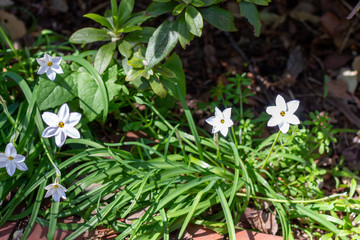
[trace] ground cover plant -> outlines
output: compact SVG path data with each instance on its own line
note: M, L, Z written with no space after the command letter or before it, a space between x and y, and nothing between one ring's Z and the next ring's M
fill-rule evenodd
M68 239L74 239L100 226L104 226L117 233L116 239L169 239L171 235L181 239L189 223L201 225L234 239L237 230L247 229L281 236L285 239L360 239L359 180L356 169L350 170L343 165L344 157L331 167L319 165L319 160L331 156L341 133L355 134L357 130L334 127L328 113L305 110L306 96L297 99L286 91L276 93L269 87L272 98L255 111L246 107L260 93L252 88L256 72L250 64L247 70L224 73L225 79L211 88L209 100L191 107L186 95L188 83L180 52L203 34L205 22L220 31L237 31L232 12L227 10L220 1L174 1L166 0L149 2L143 9L136 8L136 2L129 0L111 0L103 14L89 13L83 16L95 21L97 27L89 26L76 30L68 38L49 30L42 30L33 44L22 48L16 48L6 25L1 25L0 32L1 41L0 112L1 141L0 156L0 226L8 221L27 219L20 239L26 239L35 223L49 227L47 239L53 239L56 229L73 230ZM250 23L252 35L259 36L261 27L259 8L269 5L269 1L233 1L239 9L239 14ZM323 187L326 182L325 176L334 180L336 192L324 192ZM82 219L82 223L63 223L61 219L77 215ZM199 110L206 115L201 126L197 120ZM136 133L139 137L130 141L125 132ZM325 85L322 97L326 97L328 89Z

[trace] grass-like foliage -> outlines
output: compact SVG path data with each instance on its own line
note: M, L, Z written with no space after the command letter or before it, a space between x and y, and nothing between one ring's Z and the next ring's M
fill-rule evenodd
M111 0L111 9L102 16L95 14L84 15L104 26L100 29L87 28L76 31L69 40L46 29L32 46L17 51L4 29L0 27L0 39L4 50L0 54L0 134L0 190L0 226L7 222L29 217L22 239L26 239L35 223L49 227L48 239L53 239L56 228L75 231L66 239L73 239L99 226L105 226L118 233L117 239L169 239L169 234L175 231L180 239L189 223L206 226L234 240L243 213L250 208L264 212L275 221L275 226L264 231L282 236L286 239L293 239L296 230L312 238L331 239L360 239L360 200L356 191L360 178L340 164L334 168L319 168L317 161L331 152L331 146L340 130L334 128L329 122L329 117L318 112L300 115L301 123L296 115L299 102L295 100L287 102L278 96L272 105L256 116L243 106L252 95L250 79L246 78L246 74L230 76L228 85L219 85L212 90L213 102L198 106L202 109L213 111L222 104L231 110L216 110L215 116L206 120L213 126L212 134L197 126L185 100L185 76L179 56L170 53L178 42L184 47L196 36L200 37L204 20L226 32L235 30L232 15L218 6L218 1L155 1L143 12L133 13L134 1L120 1ZM326 196L321 187L325 173L332 176L337 182L344 177L351 178L350 184L343 186L349 191ZM241 12L254 25L255 33L259 33L256 4L265 5L268 1L240 1ZM19 155L25 156L26 169L20 166L10 176L8 163L15 158L4 147L11 142ZM170 23L166 20L156 28L141 26L144 22L170 12L176 20ZM73 43L87 44L98 41L107 42L97 50L78 50ZM58 67L52 59L41 63L44 71L39 71L39 60L45 53L62 58ZM58 219L77 215L83 219L82 223L61 223ZM126 141L125 132L140 132L145 136L134 141ZM176 109L175 101L179 101L183 110L182 116ZM51 68L55 69L56 77L49 79ZM279 125L281 131L267 134Z

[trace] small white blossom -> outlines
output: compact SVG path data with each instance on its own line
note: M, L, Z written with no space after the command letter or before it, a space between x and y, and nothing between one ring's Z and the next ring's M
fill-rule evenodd
M222 113L216 106L215 108L215 116L209 117L210 118L206 119L206 122L213 126L212 133L216 133L220 131L221 134L225 137L227 136L229 127L230 127L234 124L230 117L231 117L231 108L226 108Z
M300 120L298 118L294 113L298 108L300 102L297 100L293 100L289 102L286 103L284 99L281 95L277 95L276 100L276 106L271 106L267 107L266 112L272 116L266 125L272 127L278 125L282 133L287 133L289 129L290 124L296 125L300 124Z
M49 112L45 112L42 114L42 118L47 125L50 125L42 132L42 137L48 138L55 136L55 142L58 147L61 147L65 142L67 136L77 139L80 138L80 134L78 130L74 126L79 122L81 118L81 114L76 112L70 113L68 105L65 102L60 108L57 114Z
M60 184L55 181L55 183L52 183L46 186L45 188L47 191L45 195L45 198L52 196L55 202L59 202L60 198L63 198L65 201L66 197L65 192L68 190Z
M40 67L37 73L38 74L42 74L46 73L47 77L52 81L54 81L56 76L56 74L61 74L64 72L63 71L59 64L60 64L62 58L60 57L52 57L46 53L45 53L44 57L36 59Z
M25 157L21 155L17 154L17 152L15 148L12 143L10 143L6 145L5 153L0 153L0 168L5 167L8 174L11 176L15 173L16 168L22 171L24 171L29 170L24 162L25 161Z

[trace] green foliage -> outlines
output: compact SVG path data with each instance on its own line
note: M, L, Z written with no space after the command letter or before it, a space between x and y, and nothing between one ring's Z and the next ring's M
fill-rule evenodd
M102 16L92 13L84 15L101 25L102 29L86 28L76 31L70 38L71 43L86 44L106 41L96 50L80 51L62 37L45 29L34 44L27 49L16 49L0 27L0 36L4 50L0 54L0 86L0 152L4 152L5 144L13 142L19 154L26 156L27 171L17 171L11 177L0 167L0 226L10 220L29 219L22 238L27 238L35 222L49 227L48 238L53 239L56 228L75 231L66 239L74 239L101 225L112 229L118 233L117 239L168 239L170 232L180 228L178 238L182 237L189 223L203 225L233 239L242 213L249 207L260 210L265 202L273 213L280 230L276 233L286 239L293 239L293 229L299 229L311 237L326 239L358 239L360 219L358 187L359 175L342 167L342 162L330 169L319 168L317 161L329 154L340 130L334 129L327 113L314 112L298 127L293 125L288 134L269 134L265 127L268 117L261 112L256 117L244 106L253 95L251 79L244 74L230 75L226 84L221 82L211 90L212 102L199 105L200 109L213 111L215 106L232 107L232 118L235 124L226 138L215 138L196 125L191 112L185 101L186 91L185 75L180 57L172 52L178 41L184 49L195 36L201 37L205 21L224 31L236 31L231 13L219 7L220 0L187 0L181 1L161 0L153 1L145 11L133 13L135 1L111 1L111 9ZM77 129L81 132L81 139L67 139L63 149L56 148L53 140L41 137L45 127L41 115L45 111L57 112L63 103L68 103L71 110L83 114ZM36 60L45 54L64 56L61 65L64 72L51 81L44 75L37 75L38 65ZM45 186L55 181L56 176L67 189L66 200L51 202L51 207L41 204L45 194ZM268 0L239 1L243 15L255 26L256 34L261 32L255 5L268 5ZM325 197L321 187L325 173L333 177L337 187L349 191ZM155 28L141 26L163 14L174 18L171 22L166 19ZM59 219L76 215L84 219L83 223L60 223ZM124 140L127 131L145 136L134 141ZM180 100L185 116L180 115L173 99ZM21 205L25 210L14 215ZM11 191L11 201L4 201ZM273 145L275 139L280 140Z

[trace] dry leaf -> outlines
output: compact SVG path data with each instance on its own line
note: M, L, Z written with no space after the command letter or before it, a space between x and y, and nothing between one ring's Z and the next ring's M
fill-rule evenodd
M269 233L275 235L278 230L278 224L277 224L275 215L271 212L267 210L258 210L250 208L246 208L245 213L246 218L252 227L264 233Z
M2 10L0 10L0 21L5 28L6 31L9 31L10 34L12 39L18 39L22 37L26 34L26 29L25 25L23 21L19 19L14 15Z

